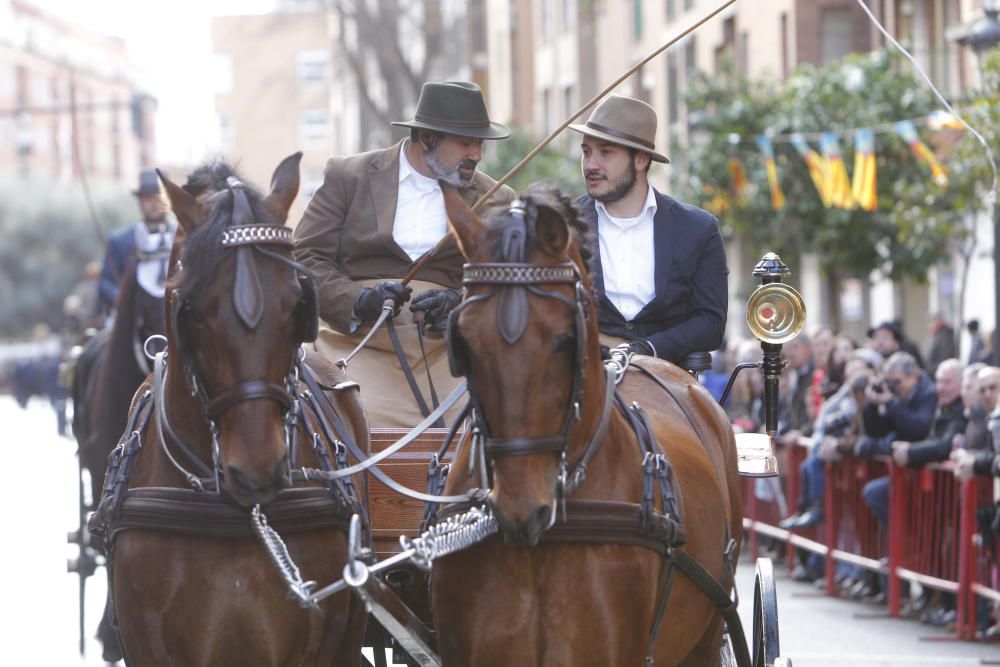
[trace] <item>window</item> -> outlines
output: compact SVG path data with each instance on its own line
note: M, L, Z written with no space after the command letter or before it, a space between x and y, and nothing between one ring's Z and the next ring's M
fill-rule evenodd
M564 28L574 25L575 19L576 0L561 0L561 10L562 14L561 18L562 24Z
M668 21L674 19L676 16L677 11L676 4L676 0L667 0L666 5L666 17Z
M227 94L232 92L234 84L233 65L231 56L227 54L215 54L212 61L212 75L214 87L214 91L218 94Z
M692 35L685 46L685 70L686 78L689 83L693 80L697 71L697 58L696 37Z
M573 107L573 91L572 86L565 86L563 93L563 105L564 113L567 117L575 110Z
M332 125L329 112L325 109L309 109L301 111L299 125L299 134L300 144L304 147L322 147L329 143L332 136Z
M822 10L821 27L821 64L827 64L844 56L852 51L852 11L848 9L830 8Z
M678 97L679 93L677 63L677 57L676 52L668 52L667 57L667 103L669 123L673 124L679 121L679 102Z
M683 8L685 11L690 9L693 7L694 1L695 0L684 0L683 3Z
M230 114L224 113L218 113L218 119L220 138L220 143L223 151L228 151L232 149L235 131Z
M545 89L543 92L542 126L543 126L547 135L552 130L551 120L551 93L549 89Z
M551 30L551 23L550 18L551 4L549 0L541 0L540 5L540 30L543 43L549 38Z
M325 50L310 50L299 52L296 57L296 69L298 80L302 83L324 83L329 79L330 61L329 53Z
M637 39L641 39L643 35L643 0L633 0L633 21L634 37Z
M788 26L788 18L787 13L782 13L780 17L781 60L781 72L782 78L788 78L789 72L789 49Z

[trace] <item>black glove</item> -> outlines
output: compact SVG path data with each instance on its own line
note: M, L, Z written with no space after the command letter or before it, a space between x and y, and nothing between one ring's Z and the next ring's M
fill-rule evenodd
M460 303L461 295L456 290L450 289L445 290L431 289L423 292L414 297L409 307L413 313L424 311L425 319L430 328L436 330L443 330L447 320L448 315L452 309Z
M654 357L656 356L654 347L647 341L643 339L636 339L629 342L628 347L630 353Z
M377 320L380 315L385 301L390 299L393 303L393 316L398 314L403 304L409 300L412 288L395 281L384 281L372 287L365 288L357 299L354 308L355 317L364 322Z

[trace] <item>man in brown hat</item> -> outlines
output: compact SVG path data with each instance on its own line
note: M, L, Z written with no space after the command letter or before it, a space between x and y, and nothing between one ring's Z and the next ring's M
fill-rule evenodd
M648 171L652 162L668 163L669 159L655 150L656 115L651 106L639 100L612 94L595 109L586 123L569 126L583 135L581 166L588 193L577 201L597 240L590 273L598 301L598 324L606 343L628 342L631 351L681 363L689 353L715 350L721 345L726 325L728 297L728 272L725 251L717 220L706 211L674 199L654 189L648 182Z
M448 393L458 381L450 376L442 337L418 339L420 325L431 331L443 331L449 311L459 302L463 259L457 244L451 239L426 264L407 287L400 283L415 260L432 248L448 231L440 180L457 187L471 205L496 182L476 169L485 140L506 139L510 130L490 120L481 90L471 82L429 82L423 86L413 120L392 124L410 129L410 136L391 147L350 156L332 158L327 164L324 183L315 193L295 233L296 257L314 273L319 293L320 334L315 347L333 361L346 357L378 317L386 300L394 305L394 328L400 345L395 346L385 326L350 363L350 375L362 384L362 397L373 427L413 427L428 409L433 409L425 359L438 397ZM490 204L509 202L515 193L505 186L495 194ZM406 374L393 347L401 348L412 374ZM421 313L423 325L414 321L414 313ZM401 308L409 300L408 312Z

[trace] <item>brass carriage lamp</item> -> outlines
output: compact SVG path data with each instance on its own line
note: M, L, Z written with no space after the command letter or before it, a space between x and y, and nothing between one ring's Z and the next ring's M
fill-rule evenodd
M778 415L779 379L783 366L782 345L797 336L804 328L806 317L805 303L796 289L782 282L791 272L777 254L768 252L754 267L752 275L761 280L761 284L748 298L746 314L748 328L761 343L763 354L762 361L740 364L734 369L722 397L724 404L739 372L747 368L760 368L764 375L764 413L765 433L745 433L736 435L741 475L759 477L777 475L777 464L773 451L774 437L777 431Z

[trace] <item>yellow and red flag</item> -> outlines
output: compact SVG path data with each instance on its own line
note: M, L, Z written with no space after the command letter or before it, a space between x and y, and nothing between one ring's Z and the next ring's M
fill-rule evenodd
M824 158L825 167L824 172L828 197L832 206L845 209L851 209L855 206L851 191L851 186L836 133L826 132L821 137L821 148Z
M825 160L810 147L802 135L796 133L789 138L792 145L805 161L812 180L818 192L824 207L829 208L833 205L827 188Z
M939 186L945 186L948 182L948 177L945 169L941 166L933 152L929 148L920 138L915 125L911 120L896 122L893 129L909 146L912 152L917 159L927 163L931 171L933 181Z
M781 210L785 204L785 197L778 180L772 142L770 137L762 135L756 137L757 143L763 155L767 177L769 183L772 206L774 210Z
M866 211L874 211L877 207L877 170L875 150L875 139L874 132L869 129L860 129L855 132L854 138L855 146L855 156L852 191L852 195L858 206Z

